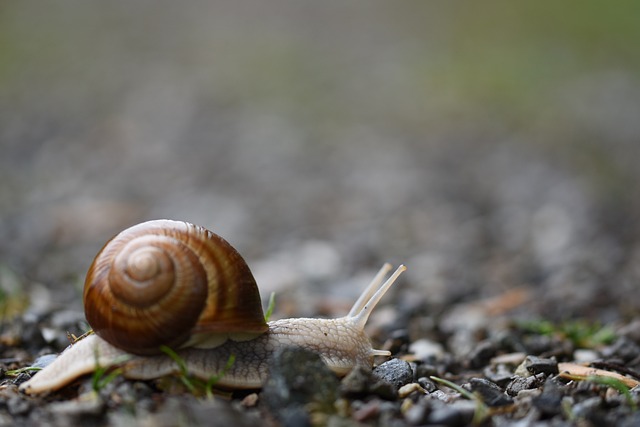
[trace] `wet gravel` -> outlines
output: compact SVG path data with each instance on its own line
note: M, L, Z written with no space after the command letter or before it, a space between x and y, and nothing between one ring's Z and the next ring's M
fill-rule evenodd
M30 373L13 374L10 370L30 365L46 364L55 355L44 354L32 363L33 353L20 350L20 346L3 344L3 355L14 354L1 360L3 377L0 389L0 422L4 425L94 425L98 426L151 425L207 425L213 415L220 425L280 425L284 426L325 425L413 425L462 426L468 425L511 426L636 425L640 401L640 346L635 328L628 323L611 332L605 341L586 349L558 331L546 336L527 325L492 319L484 332L487 337L477 336L468 354L458 357L443 346L436 351L410 351L404 345L387 361L381 360L374 370L358 367L342 379L337 378L313 352L288 347L276 353L269 365L269 379L262 390L226 393L211 397L188 391L178 380L130 381L117 377L96 391L90 378L84 378L63 390L44 397L29 397L18 392L17 385L29 378ZM571 365L565 362L574 362L600 370L597 377L588 377L577 371L567 372ZM626 386L605 380L616 372L628 381ZM397 342L390 338L386 346L397 346Z
M0 16L0 36L8 41L0 68L0 426L328 425L333 426L640 426L640 174L640 78L624 52L636 52L627 13L607 31L598 6L581 14L490 6L480 8L424 5L407 10L372 0L366 12L352 5L282 1L242 6L232 1L191 6L165 1L153 9L116 2L51 7L25 1L5 5ZM190 391L177 377L151 381L129 381L117 376L96 389L90 376L47 396L29 397L17 390L33 373L21 369L45 364L87 329L81 304L83 276L96 252L113 234L135 223L154 218L184 219L210 228L232 242L251 266L265 302L273 291L277 296L274 317L342 316L385 260L409 267L374 312L366 328L376 348L391 351L391 359L378 358L375 369L359 368L338 379L313 355L295 350L283 351L271 363L271 378L262 390L208 393ZM557 24L560 16L584 18L579 25ZM572 34L588 28L583 41Z

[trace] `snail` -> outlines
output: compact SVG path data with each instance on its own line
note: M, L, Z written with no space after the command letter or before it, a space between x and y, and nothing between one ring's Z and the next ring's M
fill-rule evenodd
M207 229L189 223L169 220L153 220L136 225L123 231L107 242L95 258L86 276L83 298L86 318L94 332L66 348L58 358L19 387L24 393L35 394L56 390L97 369L118 367L125 378L147 380L180 372L179 363L160 349L166 346L176 351L190 375L206 380L219 373L224 372L215 387L226 389L258 389L267 378L267 366L270 356L281 347L297 346L316 351L335 374L344 375L357 365L373 366L373 356L390 356L390 352L373 349L364 327L372 310L406 267L401 265L385 280L391 270L391 264L385 264L355 303L347 315L337 319L295 318L266 322L257 285L249 268L238 252L225 240ZM228 365L231 356L235 361Z

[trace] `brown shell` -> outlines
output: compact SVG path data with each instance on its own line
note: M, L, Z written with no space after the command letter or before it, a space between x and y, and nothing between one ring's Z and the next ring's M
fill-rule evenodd
M175 349L185 343L193 333L226 335L236 333L259 334L267 330L258 289L252 274L242 257L228 242L205 228L184 222L165 220L155 220L136 225L123 231L110 240L97 255L87 274L83 295L86 318L96 334L113 345L131 353L145 355L159 353L161 344Z

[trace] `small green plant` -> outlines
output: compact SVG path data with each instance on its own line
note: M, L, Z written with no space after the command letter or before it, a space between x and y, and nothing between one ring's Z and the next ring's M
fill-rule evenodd
M627 402L633 411L638 410L637 405L632 396L629 387L620 380L616 378L609 377L603 376L594 375L587 377L587 381L590 381L600 385L606 386L612 388L616 390L620 393L626 398Z
M6 376L15 377L23 373L34 372L40 371L43 368L39 367L30 366L11 370L7 370L5 373Z
M99 355L97 349L94 354L95 362L95 369L92 376L92 388L97 394L106 386L117 377L122 374L122 369L119 367L113 368L113 366L120 365L128 360L129 356L124 356L119 360L116 361L113 365L108 367L102 366L99 362Z
M97 365L92 377L92 388L97 394L106 386L118 376L122 374L122 369L120 368L110 369Z
M593 348L600 345L612 343L616 337L614 330L610 327L601 325L597 323L592 323L582 320L570 321L557 324L544 320L518 322L517 326L524 331L536 334L551 336L556 335L563 337L571 341L576 347L583 348Z
M586 376L576 375L565 375L566 378L576 381L587 381L599 385L612 388L616 390L625 397L632 411L637 411L638 407L630 392L630 388L622 381L616 378L604 375L590 375Z
M269 301L267 309L265 313L265 321L268 322L274 310L275 306L275 292L272 292L270 295Z
M211 376L207 381L204 381L191 375L188 370L186 363L174 350L167 346L161 346L160 349L174 361L178 367L179 371L178 377L184 386L193 394L205 394L210 400L214 395L214 386L228 371L232 367L235 362L235 355L231 354L221 372Z

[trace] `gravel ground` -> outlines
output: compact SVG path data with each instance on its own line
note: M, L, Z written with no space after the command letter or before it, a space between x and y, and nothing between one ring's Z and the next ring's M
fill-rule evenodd
M640 424L640 228L639 224L640 88L636 49L638 7L602 13L597 2L505 8L503 2L428 4L403 9L385 2L369 2L365 11L356 4L299 2L136 3L71 2L57 7L26 1L4 6L0 19L0 109L0 280L2 299L0 425L209 425L214 418L222 425L347 425L632 426ZM385 260L409 268L375 311L367 328L376 346L394 353L372 372L358 369L339 381L310 354L284 350L272 361L272 377L262 391L211 397L186 390L177 379L136 383L117 377L95 392L90 377L46 397L26 397L16 387L30 375L14 371L67 347L70 335L87 331L80 299L84 274L103 242L126 226L152 218L174 218L199 223L225 237L243 254L257 279L265 304L271 292L277 292L275 317L343 315ZM577 365L601 370L586 375Z

